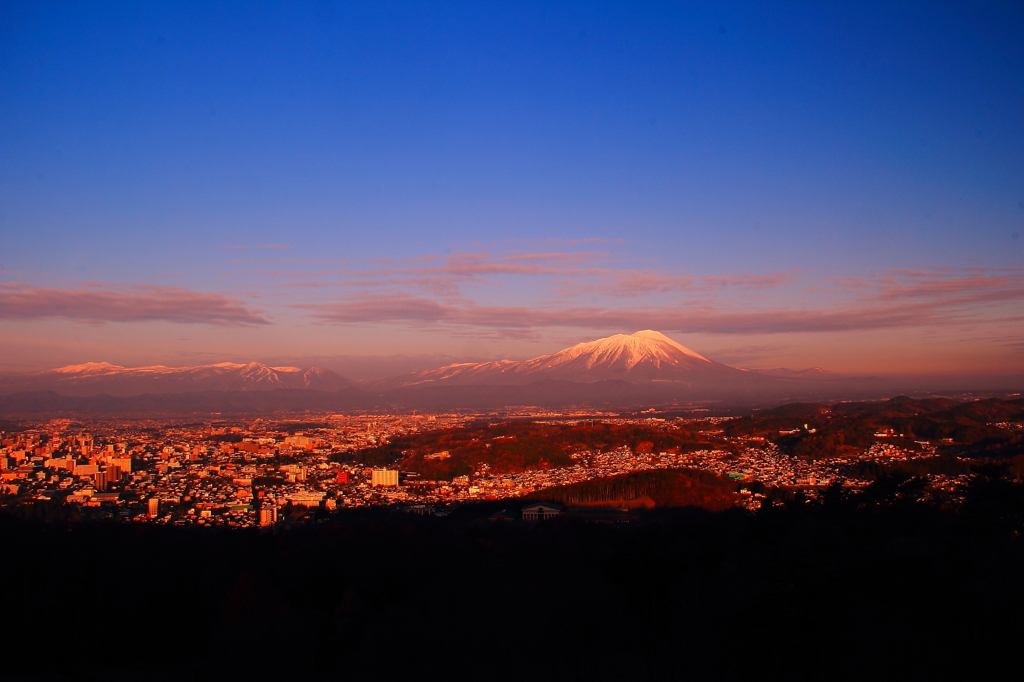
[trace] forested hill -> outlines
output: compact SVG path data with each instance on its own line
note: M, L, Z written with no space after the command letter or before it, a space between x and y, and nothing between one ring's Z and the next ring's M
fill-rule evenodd
M916 399L900 396L886 401L827 404L815 403L792 403L727 422L724 427L726 436L760 436L778 443L794 455L811 458L848 455L867 448L880 439L911 450L920 449L922 441L940 448L940 452L975 457L1009 458L1024 454L1024 434L1013 425L1024 420L1024 399L1005 400L997 399L962 402L946 399Z
M673 469L636 472L622 475L598 478L569 485L548 488L531 494L526 499L548 500L573 505L603 504L610 506L639 507L697 507L712 511L722 511L735 505L738 499L736 482L709 472L691 469Z
M359 462L373 466L399 466L402 470L417 472L432 480L441 480L472 473L481 463L487 464L494 473L512 473L530 469L567 466L572 464L571 454L591 450L605 451L624 446L637 453L689 451L732 447L719 436L684 429L676 425L650 426L582 422L574 424L523 422L509 422L490 425L448 429L399 437L384 445L359 451L351 455Z

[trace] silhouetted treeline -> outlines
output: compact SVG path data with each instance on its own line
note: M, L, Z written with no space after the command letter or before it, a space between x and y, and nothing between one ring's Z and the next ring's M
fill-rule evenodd
M672 469L635 472L628 474L598 478L563 486L550 487L527 496L527 499L549 500L567 504L640 501L647 502L649 506L668 507L694 507L714 511L722 511L736 505L738 484L710 472L691 469Z
M1024 477L1024 454L1008 458L980 458L974 459L951 455L914 459L887 464L884 460L865 460L857 462L850 467L850 475L855 478L870 480L885 476L898 475L914 476L941 475L953 477L970 474L980 465L991 463L1006 464L1009 473L1016 477Z
M986 464L973 475L958 509L929 504L920 478L886 475L860 494L835 487L813 504L797 495L760 513L651 510L633 527L613 528L560 519L531 525L487 522L488 506L465 507L443 519L376 510L353 511L283 532L224 531L107 523L75 523L28 507L0 517L3 564L0 675L10 679L179 680L364 680L391 679L507 680L730 680L988 679L1016 668L1024 621L1023 486L1000 467Z

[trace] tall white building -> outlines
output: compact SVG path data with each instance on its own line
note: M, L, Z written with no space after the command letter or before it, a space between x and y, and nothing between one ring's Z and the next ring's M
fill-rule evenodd
M380 469L376 469L372 471L371 478L371 486L399 486L399 472L396 470Z

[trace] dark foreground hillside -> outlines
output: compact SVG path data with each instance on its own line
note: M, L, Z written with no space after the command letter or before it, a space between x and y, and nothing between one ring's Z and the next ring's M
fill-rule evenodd
M637 524L622 529L558 519L534 525L480 521L484 509L465 508L444 519L369 510L278 533L214 532L135 525L71 524L28 510L0 521L0 546L4 547L0 678L51 680L321 680L424 679L479 680L617 680L754 679L780 680L947 679L958 676L984 679L999 669L1016 669L1024 622L1023 488L992 466L973 480L960 511L943 510L918 501L920 486L912 479L882 479L859 497L831 491L820 504L796 499L755 516L738 511L652 510Z

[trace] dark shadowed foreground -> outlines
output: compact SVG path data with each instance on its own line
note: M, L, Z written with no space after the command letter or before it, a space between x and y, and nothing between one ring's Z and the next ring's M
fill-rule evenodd
M798 497L756 514L661 508L641 513L641 521L624 529L560 519L534 524L483 521L490 507L466 507L443 519L376 510L346 514L315 524L267 534L77 522L59 518L61 508L25 508L0 524L4 571L2 651L3 679L76 680L286 680L450 679L454 680L943 679L959 676L983 679L999 669L1015 669L1024 623L1022 529L1024 525L1024 486L1006 477L1006 469L989 465L973 477L956 512L923 502L918 480L905 477L883 478L859 495L846 495L836 488L812 505Z

